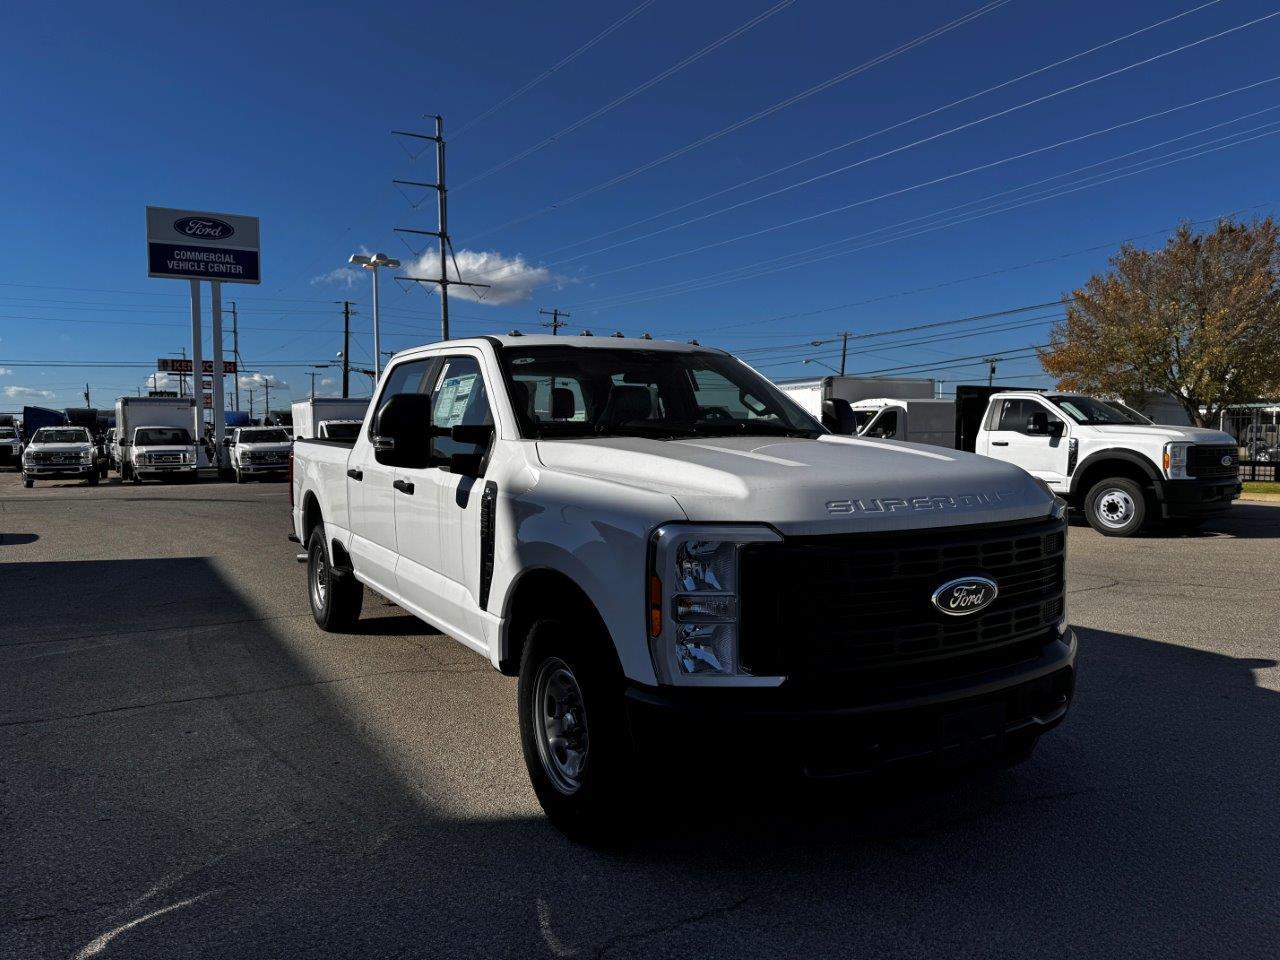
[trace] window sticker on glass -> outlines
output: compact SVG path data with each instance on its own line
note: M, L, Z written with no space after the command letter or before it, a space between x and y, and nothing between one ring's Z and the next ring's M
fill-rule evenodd
M434 425L442 427L452 427L461 423L467 407L478 374L471 373L444 379L437 391L433 412Z

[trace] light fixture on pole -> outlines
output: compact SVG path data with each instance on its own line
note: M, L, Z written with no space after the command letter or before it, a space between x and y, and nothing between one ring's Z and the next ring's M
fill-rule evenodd
M380 376L381 362L379 316L379 288L378 267L400 268L401 264L399 260L387 257L384 253L376 253L372 255L362 254L353 254L349 259L349 263L371 271L373 275L373 291L372 306L375 372Z
M834 367L820 360L810 358L802 361L803 364L809 364L813 363L824 367L839 375L841 372Z

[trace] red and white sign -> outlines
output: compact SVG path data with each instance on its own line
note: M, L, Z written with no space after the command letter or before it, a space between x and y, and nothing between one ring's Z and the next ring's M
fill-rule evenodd
M188 358L158 358L157 363L157 371L164 372L191 374L193 370L193 361ZM223 374L234 374L238 372L235 360L223 360ZM214 371L213 360L202 360L202 372L207 375L212 375Z

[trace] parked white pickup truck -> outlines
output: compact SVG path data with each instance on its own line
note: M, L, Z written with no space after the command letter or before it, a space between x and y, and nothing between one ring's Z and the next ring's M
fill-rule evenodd
M270 477L284 479L287 473L292 446L292 442L287 429L283 427L242 427L236 429L224 441L228 451L230 467L234 474L236 483L244 483L247 479Z
M293 536L304 544L311 612L322 629L349 630L359 615L366 585L518 677L518 711L524 755L538 800L561 829L585 836L607 828L628 796L639 757L707 763L735 755L754 765L818 777L848 775L898 763L1023 757L1065 715L1073 692L1076 641L1064 614L1064 504L1024 470L971 454L833 435L756 372L725 352L684 344L615 338L495 337L439 343L401 353L389 363L355 443L302 439L295 444L291 491Z
M1159 425L1121 403L1075 394L961 385L954 401L941 399L887 398L853 404L854 426L847 431L864 437L903 440L971 451L1023 467L1082 512L1094 528L1106 536L1132 536L1157 517L1184 529L1229 509L1242 490L1238 475L1239 451L1234 439L1225 432L1186 426Z
M84 427L42 427L35 432L22 454L22 478L25 487L32 488L36 479L57 479L61 478L84 479L92 486L99 483L99 467L92 437Z

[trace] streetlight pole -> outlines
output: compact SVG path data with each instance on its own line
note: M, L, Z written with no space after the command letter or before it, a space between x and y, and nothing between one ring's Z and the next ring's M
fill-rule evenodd
M378 271L380 267L398 268L402 265L399 260L387 257L384 253L377 253L372 255L352 254L348 262L371 271L373 275L372 314L375 370L379 376L382 370L380 343L379 286Z
M834 367L820 360L810 358L802 361L803 364L817 364L839 375L844 375Z

